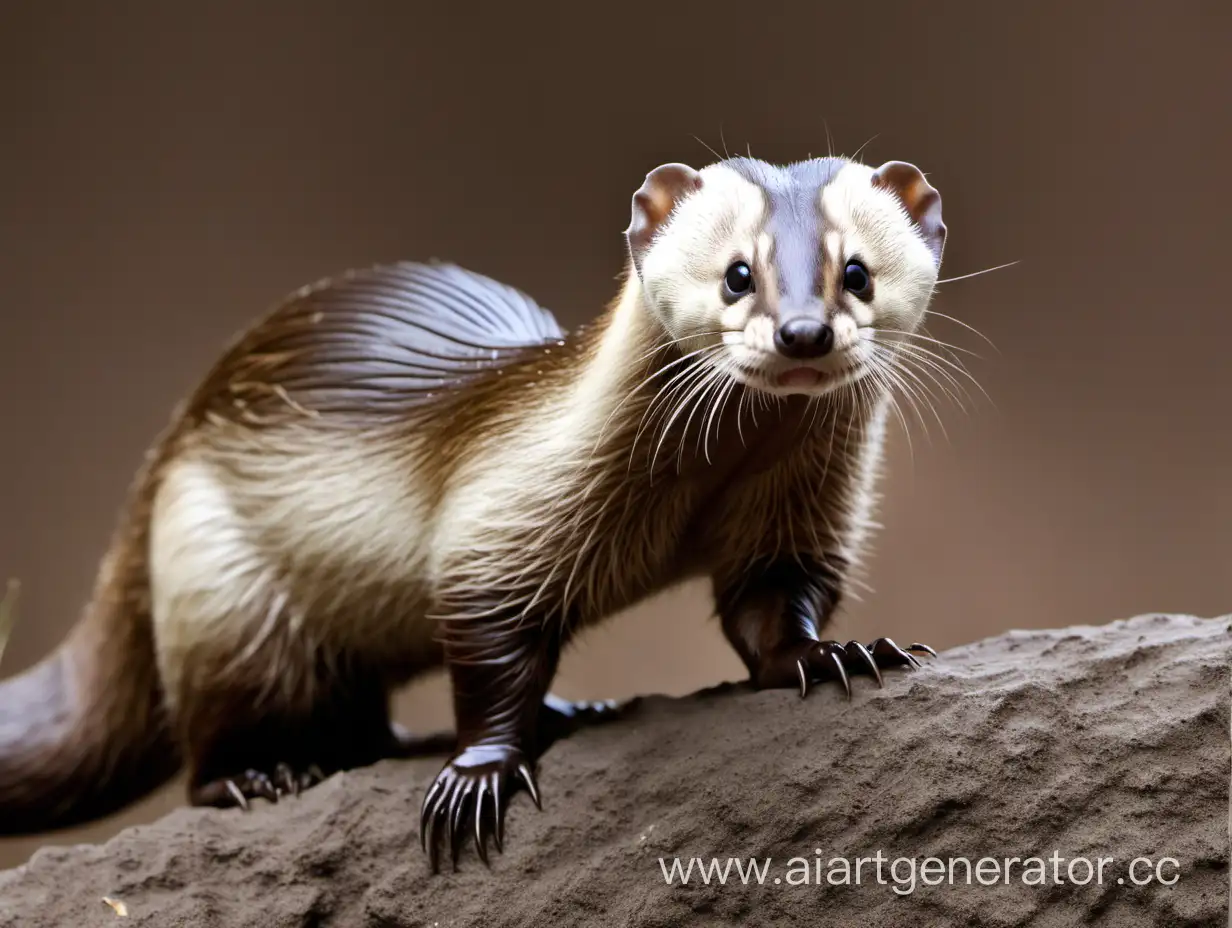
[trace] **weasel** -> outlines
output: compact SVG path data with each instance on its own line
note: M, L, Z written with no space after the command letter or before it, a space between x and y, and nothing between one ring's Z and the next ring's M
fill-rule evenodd
M783 166L737 157L697 169L672 163L651 171L633 197L623 287L598 322L568 335L530 296L452 264L398 263L350 273L299 290L236 340L174 416L138 473L84 617L45 662L0 685L0 833L34 832L99 817L143 795L187 764L191 802L226 806L300 790L336 770L433 749L453 752L422 800L420 833L435 870L446 838L454 860L471 835L481 859L502 846L505 809L518 788L540 804L535 764L567 720L605 717L610 706L571 706L547 694L562 649L577 631L687 577L710 577L721 627L757 687L799 687L860 674L914 665L927 646L827 641L822 634L867 541L893 365L925 317L946 241L939 194L914 165L821 158ZM443 663L451 679L457 735L416 739L390 725L390 689Z

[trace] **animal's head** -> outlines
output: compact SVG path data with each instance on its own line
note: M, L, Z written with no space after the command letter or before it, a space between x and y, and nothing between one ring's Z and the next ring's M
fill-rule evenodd
M745 384L772 394L824 394L884 368L923 320L937 278L946 234L939 194L914 165L893 161L874 168L840 158L814 159L782 167L739 157L696 170L683 164L667 164L653 170L633 196L632 221L626 233L630 255L649 309L685 353L691 352Z

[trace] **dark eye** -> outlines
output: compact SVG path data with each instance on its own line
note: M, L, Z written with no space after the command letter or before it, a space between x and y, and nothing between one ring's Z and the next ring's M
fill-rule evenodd
M724 296L729 302L733 302L754 289L752 272L746 262L739 261L732 264L727 270L724 277Z
M871 295L871 278L865 266L859 261L853 260L846 265L843 282L844 289L863 299L868 299Z

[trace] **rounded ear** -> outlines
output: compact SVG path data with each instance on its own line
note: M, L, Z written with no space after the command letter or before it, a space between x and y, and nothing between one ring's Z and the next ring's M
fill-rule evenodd
M631 223L625 233L630 255L640 276L643 257L655 234L681 199L700 188L702 184L702 177L698 171L682 163L671 163L657 167L647 175L643 184L633 195Z
M898 198L920 230L933 255L936 266L940 266L947 230L942 218L942 205L940 193L928 183L923 174L916 166L906 162L890 161L875 170L872 177L873 186L888 190Z

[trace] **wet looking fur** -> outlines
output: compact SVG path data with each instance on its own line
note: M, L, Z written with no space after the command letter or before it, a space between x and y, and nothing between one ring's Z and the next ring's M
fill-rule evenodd
M387 757L447 751L450 756L421 805L421 836L433 867L471 843L482 858L503 845L504 810L518 789L539 800L535 770L547 746L579 725L622 717L622 707L567 704L548 693L561 652L579 631L690 576L711 580L721 629L757 686L800 689L861 675L881 684L883 669L914 666L926 646L827 641L822 633L864 563L895 360L924 316L944 241L939 197L915 168L894 161L877 169L831 158L778 167L741 158L697 170L675 163L653 171L634 195L624 287L595 324L568 334L529 295L454 265L401 263L352 272L300 289L237 338L182 405L138 472L84 616L57 653L0 686L0 832L33 832L98 817L131 801L187 765L193 802L244 806L258 796L277 801L337 771ZM413 736L389 724L390 689L443 664L451 680L457 732ZM722 290L733 260L746 261L754 284L746 295ZM857 257L872 283L854 293L849 265Z

